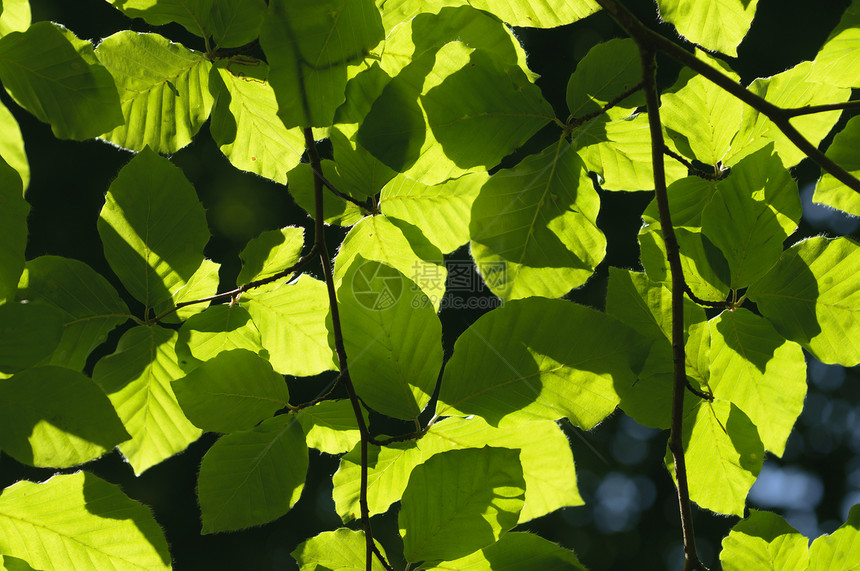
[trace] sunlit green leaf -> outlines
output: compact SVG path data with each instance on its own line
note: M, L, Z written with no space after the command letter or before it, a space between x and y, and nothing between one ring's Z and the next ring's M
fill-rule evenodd
M846 522L831 534L821 536L814 540L810 547L810 563L809 571L847 571L858 568L860 564L860 537L858 537L858 528L860 528L860 505L854 505L851 509Z
M204 211L193 188L178 168L149 149L145 149L131 160L121 171L110 187L98 223L98 230L102 240L107 260L128 291L148 308L173 298L171 293L185 285L203 262L203 248L209 239L209 232ZM158 212L159 216L151 216L150 212Z
M632 382L632 364L638 364L644 357L641 346L630 329L606 314L571 302L534 297L511 302L482 316L457 339L453 355L445 367L437 410L440 416L479 414L492 425L507 426L543 419L568 418L575 424L588 430L609 415L620 401L615 386Z
M270 66L269 81L276 94L281 119L288 128L317 126L324 127L332 124L335 110L344 100L348 64L360 63L383 38L383 30L379 13L371 0L271 0L262 31L260 41Z
M181 451L200 436L201 431L187 419L177 401L170 382L185 376L178 363L174 347L177 339L176 332L156 326L149 327L139 326L128 331L120 339L115 352L103 358L97 363L93 372L93 379L108 396L132 439L121 444L119 448L137 474Z
M27 262L19 284L18 298L50 306L58 310L62 314L63 332L58 345L51 355L49 363L82 371L90 353L107 339L107 334L130 317L128 308L111 284L101 275L84 263L77 260L55 256L42 256Z
M366 538L363 531L357 531L344 528L321 533L299 545L291 554L298 564L301 571L355 571L366 568ZM380 561L374 556L371 571L381 571L385 569ZM377 544L381 554L385 556L384 548Z
M202 361L206 361L224 351L243 349L258 353L262 351L261 337L246 308L236 305L215 305L196 315L191 317L182 325L179 335L180 342L185 344L193 357Z
M585 567L579 561L574 553L535 534L522 532L510 532L501 537L498 541L481 550L454 561L442 562L428 569L428 571L481 570L504 571L585 571Z
M481 449L453 450L437 454L413 470L404 493L398 520L404 543L404 556L409 562L450 560L467 555L498 540L500 536L516 524L523 505L525 486L517 450L486 447Z
M241 529L269 522L286 513L298 500L303 488L308 465L308 452L301 426L292 415L280 415L265 421L254 430L235 432L220 438L203 457L198 482L198 493L202 516L203 534Z
M512 169L505 169L495 173L481 189L473 204L470 226L471 250L479 271L490 289L502 299L516 299L532 296L559 297L586 282L605 255L606 239L596 225L599 198L580 160L563 140L536 155L529 156Z
M746 415L734 404L718 398L711 402L703 400L687 401L684 414L682 439L688 479L690 499L701 507L718 513L743 516L746 497L762 467L764 450L755 427ZM667 451L666 460L670 473L675 477L671 453Z
M661 18L674 24L679 34L691 42L698 44L711 51L718 51L733 57L737 57L737 47L746 36L756 12L757 0L722 0L718 2L701 2L694 0L657 0Z
M130 18L142 18L148 23L154 26L164 25L173 22L180 24L191 33L201 37L208 37L211 33L210 22L214 2L223 2L223 0L106 0Z
M355 447L360 440L360 433L353 408L348 398L338 400L328 400L320 402L311 407L304 408L297 413L297 417L305 433L308 446L329 454L341 454L349 451ZM362 413L367 423L367 412L362 409Z
M77 39L64 28L49 22L37 22L22 32L12 32L0 38L0 81L17 103L35 115L39 120L50 124L54 135L59 138L81 140L92 138L122 123L122 112L114 83L108 72L94 57L91 43Z
M7 107L0 101L0 158L17 172L21 179L24 192L29 185L30 177L30 169L19 124ZM6 182L3 186L7 187L10 183Z
M294 265L299 259L304 242L304 230L298 227L291 226L276 230L265 231L249 242L239 255L243 265L237 278L237 283L243 284L268 278ZM273 283L254 290L259 292L273 289L279 284ZM289 281L289 274L283 278L283 282Z
M254 66L234 63L225 63L214 66L210 76L210 90L216 90L211 114L210 133L223 153L236 168L257 174L283 184L287 182L287 172L298 164L304 151L304 137L300 129L287 129L277 115L278 105L268 80L268 66L262 62L255 62Z
M795 231L801 216L801 205L796 183L769 146L739 161L727 178L717 183L717 191L702 212L702 232L722 253L728 262L731 274L731 287L736 290L747 286L765 274L780 257L784 240Z
M303 274L295 283L285 284L274 290L260 293L248 292L241 298L248 301L247 309L260 332L262 344L269 354L269 359L274 369L280 373L301 376L309 376L338 368L328 341L329 332L325 324L329 309L329 302L325 283Z
M211 64L204 54L190 50L157 34L141 34L127 29L102 40L95 53L113 77L120 95L124 124L109 132L103 132L102 138L121 147L139 151L147 147L162 153L172 153L189 144L209 115L213 102L208 86Z
M805 570L809 564L809 556L808 539L788 524L778 514L750 509L750 516L737 523L723 540L720 558L724 571L745 571L753 569L792 569Z
M80 373L62 367L46 366L30 368L0 382L0 448L20 462L36 466L55 467L74 466L101 456L129 437L108 399L91 380Z
M813 202L824 204L856 216L860 216L860 194L854 190L849 188L829 173L824 172L816 187L813 196ZM826 155L855 176L860 176L860 162L857 158L856 150L860 144L860 117L853 117L848 121L843 130L837 133L833 141L827 150Z
M307 212L311 217L315 219L314 173L309 163L303 163L296 166L286 174L289 181L288 188L295 202ZM347 226L354 225L366 215L358 205L337 196L324 187L323 192L323 218L326 223ZM339 191L360 201L364 201L367 197L360 195L355 196L346 190L342 180L333 161L324 158L321 163L322 175Z
M820 50L813 61L812 73L815 81L838 87L853 87L860 86L860 60L857 49L860 45L860 6L856 1L852 1L845 11L840 21Z
M163 322L174 323L188 318L205 310L207 306L205 303L195 303L177 308L181 303L199 300L215 295L219 282L220 264L204 259L198 268L186 282L178 281L169 289L172 299L166 299L154 306L153 310L156 315L164 315Z
M251 429L260 422L270 417L277 411L289 405L289 395L284 378L273 371L270 364L252 352L242 349L236 349L220 353L193 370L186 376L175 381L171 385L184 412L190 421L203 430L223 433Z
M442 324L433 306L413 280L390 266L364 259L360 253L353 257L349 269L343 274L341 283L337 290L343 335L344 346L349 357L349 373L357 393L369 407L388 416L407 420L416 419L431 398L443 362L442 339Z
M770 272L749 288L747 294L757 305L760 312L773 323L779 333L787 338L800 344L823 362L853 366L860 363L860 322L856 317L860 303L860 249L856 243L844 238L832 240L821 237L814 237L796 244L786 251Z
M8 302L0 306L0 373L16 373L36 364L52 354L60 341L63 322L61 313L54 307L38 304Z
M30 209L29 204L23 199L23 188L20 175L0 157L0 227L3 231L0 235L0 302L13 296L18 281L24 268L25 258L25 250L28 236L27 219Z
M21 32L25 31L31 24L31 13L29 0L3 0L2 5L2 12L0 12L0 37L16 31Z
M213 37L219 48L225 48L238 47L250 43L258 37L266 12L266 0L214 0L210 17Z
M585 115L601 111L604 106L638 84L642 78L640 55L633 39L614 39L607 42L598 44L592 48L580 62L568 82L566 92L566 102L572 118L580 118ZM633 109L644 104L644 98L641 91L634 95L626 98L608 112L607 116L616 119L628 116Z
M163 532L148 508L129 498L117 487L85 471L67 475L56 475L42 483L21 481L5 489L0 496L0 525L5 531L0 537L0 552L21 558L37 569L108 569L118 571L138 571L142 569L157 571L171 569L171 558Z

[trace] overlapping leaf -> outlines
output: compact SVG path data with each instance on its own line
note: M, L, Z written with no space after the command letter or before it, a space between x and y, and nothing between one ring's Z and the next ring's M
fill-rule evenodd
M757 305L760 312L770 321L781 335L800 344L823 362L853 366L860 363L860 322L856 317L860 303L860 249L856 243L846 238L832 240L821 237L814 237L796 244L784 252L777 264L760 280L750 286L747 294Z
M349 357L349 373L357 393L369 407L388 416L406 420L416 419L430 400L442 365L442 324L435 309L413 280L390 266L367 260L357 254L344 274L337 293L342 324L344 346Z
M214 0L209 18L213 38L220 48L232 48L251 43L258 37L266 12L266 0Z
M337 368L333 352L329 345L326 318L330 310L325 283L303 274L295 283L285 284L275 290L259 293L250 292L242 297L249 302L246 307L260 333L263 347L268 351L273 368L280 373L301 376L309 376Z
M121 571L136 571L143 569L158 571L171 569L171 557L162 531L148 508L129 498L117 487L85 471L68 475L56 475L42 483L21 481L5 489L0 497L0 552L22 559L38 569L79 569L94 568Z
M750 509L750 516L737 523L723 540L720 560L725 571L745 571L751 569L808 569L809 557L808 539L788 524L778 514Z
M217 305L208 308L202 312L189 318L180 328L178 351L187 348L193 358L202 361L206 361L224 351L243 349L257 353L263 352L260 333L254 324L248 311L243 307L236 305Z
M502 299L516 299L531 296L559 297L586 282L605 255L606 239L596 225L599 200L583 165L571 148L563 140L538 154L526 158L513 168L499 171L483 186L473 205L470 225L471 251L480 273L491 290Z
M277 230L265 231L249 242L239 255L243 265L237 278L237 283L246 284L250 282L269 278L294 265L299 259L304 241L304 232L302 228L290 226ZM254 290L259 291L267 291L275 288L279 284L273 283ZM285 283L291 274L287 274L283 279Z
M102 138L121 147L139 151L147 147L162 153L172 153L187 145L209 116L214 101L208 85L211 63L202 53L196 52L157 34L140 34L126 29L102 40L95 53L113 77L121 99L124 124L109 132L103 130Z
M304 209L312 218L316 218L315 201L314 173L309 163L303 163L296 166L286 174L289 180L289 191L297 205ZM365 212L359 206L324 189L323 194L323 218L326 223L347 226L354 225L365 216ZM322 174L333 186L346 195L360 201L366 200L367 196L363 193L351 193L348 189L340 175L334 162L325 158L321 163Z
M481 449L453 450L437 454L413 470L404 493L398 520L404 543L404 556L408 562L449 560L467 555L494 542L517 523L523 504L525 489L518 451L504 448L485 447Z
M0 373L16 373L41 362L52 354L60 341L63 321L61 314L53 307L37 304L7 302L0 306Z
M268 66L262 62L255 62L253 66L234 63L218 64L212 68L210 79L210 87L215 93L211 116L210 133L223 153L236 168L257 174L283 184L287 182L287 172L298 164L304 150L304 140L302 132L296 128L288 130L277 116L278 106L274 93L268 82Z
M92 138L122 123L122 112L114 83L109 73L97 60L93 54L92 44L78 39L66 29L49 22L37 22L22 32L12 32L0 38L0 80L17 103L35 115L39 120L50 124L54 135L59 138L81 140Z
M23 187L20 174L0 157L0 210L0 226L4 229L0 237L0 302L12 297L19 278L24 268L27 239L27 218L30 209L28 204L23 197Z
M45 366L31 368L16 374L9 379L0 380L0 448L20 462L36 466L65 468L89 461L102 455L129 437L108 399L91 380L80 373L61 367Z
M303 489L308 465L308 451L300 424L290 415L280 415L265 421L254 430L235 432L220 438L203 457L198 482L198 491L204 534L236 530L267 523L285 514L298 500Z
M852 88L860 85L860 60L857 49L860 45L860 4L855 0L846 9L840 21L816 56L813 63L813 72L814 80L834 86Z
M173 22L180 24L191 33L201 37L207 37L211 34L210 19L213 14L213 7L215 3L223 3L223 0L106 0L130 18L142 18L148 23L154 26L164 25Z
M62 316L62 337L50 357L49 363L77 370L82 370L90 353L107 339L107 334L130 317L128 308L110 283L86 264L77 260L55 256L42 256L27 262L19 284L18 298L49 306L59 311Z
M371 515L386 512L390 506L401 498L413 468L437 453L452 450L481 447L486 445L519 450L526 490L525 503L519 517L520 523L545 515L562 507L582 505L583 501L576 486L576 476L572 454L567 438L557 424L551 421L537 421L526 425L496 428L477 417L466 419L452 417L436 423L420 441L397 443L381 448L371 447L368 481L368 502ZM340 468L333 478L334 488L333 494L337 511L345 521L359 517L360 471L360 455L357 447L342 458Z
M537 535L524 532L509 532L492 545L457 560L440 563L427 569L430 571L450 571L466 569L491 569L495 571L545 571L549 569L563 571L585 571L585 567L579 561L574 553Z
M348 452L356 446L360 440L360 433L353 408L348 398L338 400L328 400L320 402L311 407L304 408L297 413L297 417L305 433L308 446L329 454L340 454ZM362 408L362 412L367 423L367 413Z
M566 92L566 102L572 118L581 118L585 115L600 112L606 105L637 85L642 80L641 59L637 48L633 39L615 39L594 46L578 64L576 69L568 81ZM620 119L630 115L633 109L644 104L644 98L641 91L626 98L607 111L606 118Z
M680 35L692 42L698 44L711 51L718 51L733 57L737 57L737 47L746 36L756 12L757 0L723 0L719 2L698 2L694 0L657 0L661 18L675 25Z
M860 216L860 194L854 190L849 188L829 173L824 173L816 186L813 197L813 202L824 204L856 216ZM842 130L837 134L825 154L840 166L849 171L855 177L860 176L860 163L855 152L860 144L860 118L852 117Z
M128 291L148 308L172 299L172 295L189 283L203 261L203 248L209 239L209 232L204 211L193 188L178 168L149 149L145 149L131 160L121 171L110 187L98 223L98 230L103 243L107 260Z
M17 172L20 177L25 191L29 185L30 177L30 169L19 124L8 108L0 102L0 158ZM5 182L4 186L10 184Z
M322 569L333 571L350 571L366 568L366 540L364 532L341 528L336 530L321 533L299 545L291 554L298 564L301 571L316 571ZM371 566L372 571L384 571L382 564L375 556ZM385 557L384 548L377 544L380 553Z
M121 338L114 353L103 358L97 363L93 372L93 379L108 396L132 439L121 444L119 448L137 474L181 451L200 436L201 431L187 419L177 401L170 382L185 376L179 365L174 348L177 338L176 332L157 326L139 326L128 331Z
M856 568L860 565L860 537L858 537L858 528L860 528L860 505L854 505L851 509L846 522L831 534L821 536L814 540L810 547L810 564L809 571L828 571L836 569L845 571Z

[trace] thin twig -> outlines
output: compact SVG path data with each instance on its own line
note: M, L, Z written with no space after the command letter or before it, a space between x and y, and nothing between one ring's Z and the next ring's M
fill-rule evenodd
M608 102L599 110L591 112L577 118L571 118L568 120L567 127L571 130L594 118L604 114L609 110L619 104L625 99L643 87L643 82L641 81L629 88L613 99Z
M196 304L226 299L235 299L244 292L257 288L284 278L298 270L310 261L317 254L317 247L315 243L308 252L298 260L295 264L271 276L250 282L229 291L202 298L179 303L172 308L146 322L148 324L152 324L157 323L175 312L180 308Z
M801 113L796 110L779 107L750 91L722 72L696 57L674 42L647 28L625 7L617 0L597 0L598 4L608 12L635 41L651 50L660 51L704 77L751 107L772 121L777 128L800 150L822 168L848 187L860 194L860 180L838 165L802 135L790 122L791 117Z
M321 180L322 184L332 192L336 196L357 206L363 211L374 215L379 213L378 210L373 203L373 199L369 197L366 202L359 201L359 200L338 190L321 172L312 166L311 167L313 173Z
M688 159L673 151L667 146L663 149L664 154L674 159L686 167L693 175L703 179L715 181L720 180L726 177L730 171L728 168L719 172L708 172L694 166Z
M784 109L782 110L785 115L790 118L805 115L831 111L856 109L860 109L860 100L852 100L847 102L828 104L812 105L796 108Z
M726 300L722 301L710 301L700 298L695 294L692 291L688 284L685 281L684 286L684 291L693 302L699 305L704 306L721 309L731 309L736 307L736 304L731 301Z
M366 571L371 571L374 554L387 570L394 571L379 551L374 542L367 498L368 478L368 445L371 438L361 410L361 406L349 374L347 358L341 325L331 265L324 234L325 225L323 215L323 188L321 162L311 128L304 128L306 149L311 167L314 172L315 222L314 243L319 254L328 294L332 320L332 327L336 354L340 371L340 381L346 388L356 419L360 434L361 474L359 502L366 543Z

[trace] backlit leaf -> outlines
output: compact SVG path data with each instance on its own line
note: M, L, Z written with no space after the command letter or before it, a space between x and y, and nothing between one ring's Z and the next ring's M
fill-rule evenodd
M30 180L30 169L19 124L8 108L0 102L0 158L17 172L23 183L23 190L26 191ZM4 187L10 184L5 182Z
M212 15L212 10L214 2L223 2L223 0L106 0L130 18L142 18L148 23L154 26L164 25L173 22L180 24L191 33L201 37L206 37L211 34L210 19Z
M860 563L860 537L858 537L858 527L860 527L860 505L854 505L850 511L847 521L835 531L828 535L823 535L814 540L810 547L810 571L847 571L857 568Z
M0 302L14 295L15 289L24 267L28 232L27 227L27 218L30 208L23 196L23 189L20 174L0 157L0 225L3 229L0 239Z
M237 283L246 284L250 282L269 278L292 266L299 260L304 241L304 229L297 227L290 226L277 230L265 231L249 242L239 255L243 263L242 268L237 278ZM254 290L256 291L266 291L278 286L275 282ZM291 273L283 277L284 282L288 281Z
M695 0L657 0L661 18L675 25L679 34L691 42L698 44L710 51L718 51L733 57L737 57L737 47L746 36L756 12L757 0L723 0L716 2L699 2Z
M266 12L266 0L214 0L210 17L213 38L220 48L238 47L250 43L258 37Z
M329 454L340 454L348 452L360 442L360 434L354 411L348 398L339 400L328 400L320 402L311 407L303 408L297 413L297 417L305 433L308 446ZM366 423L368 417L366 411L362 410Z
M807 569L809 564L809 556L808 539L799 533L777 514L751 509L749 517L737 523L723 540L720 558L724 571L746 571L752 569Z
M355 571L366 568L366 539L363 531L357 531L344 528L321 533L299 545L291 554L298 564L301 571ZM372 571L384 571L382 564L375 556L371 566ZM385 552L381 545L376 544L381 554L385 557Z
M813 202L827 205L856 216L860 216L860 193L846 186L832 175L825 172L816 186L813 197ZM860 173L860 163L855 152L860 144L860 118L854 117L848 121L843 130L836 134L833 141L827 150L826 155L857 178Z
M860 44L860 5L854 0L846 9L840 21L820 50L813 61L813 74L816 81L839 87L851 87L860 86L860 61L857 50Z
M31 13L29 0L3 0L2 5L2 12L0 12L0 37L15 31L22 32L26 30L31 24Z
M224 351L243 349L257 353L262 352L261 337L248 312L243 306L225 304L212 306L200 313L191 317L182 325L179 335L180 342L185 344L193 357L202 361L206 361Z
M631 39L615 39L594 46L578 64L567 85L566 102L572 118L580 118L587 114L598 112L608 103L639 83L642 78L640 58L635 42ZM624 100L608 112L608 118L622 118L628 116L633 109L644 104L644 97L640 91Z
M454 561L442 562L427 569L431 571L476 570L483 569L498 571L585 571L585 567L581 564L573 552L562 547L535 534L522 532L508 532L496 542L481 550Z

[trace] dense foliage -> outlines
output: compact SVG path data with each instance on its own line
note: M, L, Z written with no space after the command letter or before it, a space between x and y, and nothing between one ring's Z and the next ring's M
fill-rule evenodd
M88 470L74 469L117 448L137 475L185 450L205 432L220 435L203 458L196 483L203 535L264 525L288 513L304 492L311 448L341 458L332 482L334 508L344 526L307 538L292 554L301 569L585 569L573 552L516 527L565 507L582 505L571 447L561 421L589 431L617 410L645 427L669 431L665 465L677 486L685 569L702 569L692 529L692 506L739 518L718 554L723 569L847 569L860 565L859 507L838 530L811 543L776 514L748 509L746 498L768 454L782 456L807 395L805 351L823 364L860 364L860 247L847 237L790 240L801 218L800 193L790 170L808 156L824 168L813 200L860 216L859 119L839 120L860 80L860 3L854 1L814 59L743 87L729 64L756 15L756 0L657 0L660 14L682 37L669 39L643 26L616 0L453 1L382 0L109 0L123 15L144 20L149 32L122 30L93 45L57 23L31 22L29 0L1 0L0 80L11 98L65 140L99 139L135 153L110 184L96 226L112 275L104 276L82 261L50 254L26 260L29 168L20 129L8 108L0 109L0 449L20 463L62 471L45 482L20 481L0 493L0 555L5 569L170 569L171 551L152 512ZM206 122L212 138L233 167L282 184L314 221L265 232L246 243L237 279L224 282L219 263L204 256L211 229L195 188L168 157L192 142ZM569 78L563 114L545 99L512 27L555 28L587 17L603 8L630 35L593 46ZM599 191L655 192L638 232L642 271L612 267L600 310L563 299L590 279L607 254ZM440 314L464 269L445 258L463 245L495 304L444 351ZM371 519L396 505L400 545L374 534ZM685 66L672 86L657 90L655 52ZM197 38L193 48L172 41L158 27L173 22ZM305 378L313 398L295 398L284 379ZM330 240L345 235L332 260ZM838 128L824 154L817 146Z

